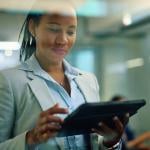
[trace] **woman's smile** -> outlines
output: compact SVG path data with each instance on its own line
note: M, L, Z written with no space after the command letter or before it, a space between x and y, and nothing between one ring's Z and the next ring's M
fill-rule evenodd
M53 46L52 51L59 55L65 55L67 52L65 48L54 47Z

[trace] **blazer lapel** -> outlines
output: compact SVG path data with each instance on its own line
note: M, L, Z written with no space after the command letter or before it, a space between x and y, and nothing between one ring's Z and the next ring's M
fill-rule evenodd
M33 79L29 82L28 83L31 89L38 101L43 111L46 110L56 104L56 101L55 101L50 93L47 85L45 81L34 75L30 72L28 72L28 77L31 79Z
M75 80L78 85L79 88L83 95L84 95L86 102L93 103L91 102L96 102L100 101L99 96L95 93L97 92L93 90L96 90L94 89L95 83L93 82L89 82L93 80L89 80L90 78L90 76L87 77L86 75L81 75L79 76L75 79Z

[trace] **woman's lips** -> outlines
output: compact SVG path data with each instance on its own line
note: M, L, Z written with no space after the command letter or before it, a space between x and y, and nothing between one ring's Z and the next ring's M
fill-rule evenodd
M63 48L52 48L53 51L58 54L62 55L66 54L66 50Z

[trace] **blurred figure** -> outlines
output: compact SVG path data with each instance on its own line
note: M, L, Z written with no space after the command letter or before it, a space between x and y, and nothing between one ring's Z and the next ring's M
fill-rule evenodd
M139 136L135 138L134 131L130 128L129 124L128 126L127 124L123 135L122 138L123 141L122 150L150 150L150 146L143 143L146 143L144 142L150 140L150 132L146 132ZM124 96L120 95L114 95L116 96L112 97L111 101L124 101L128 99Z

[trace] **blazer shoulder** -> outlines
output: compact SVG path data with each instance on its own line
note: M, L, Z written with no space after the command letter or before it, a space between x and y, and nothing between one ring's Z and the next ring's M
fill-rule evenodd
M20 65L17 66L12 68L5 69L0 71L0 74L5 76L7 78L13 78L17 77L21 75L23 76L25 73L25 71L24 71L18 68L20 68Z
M3 70L0 71L0 82L4 82L6 81L12 85L18 85L18 86L22 84L22 83L25 84L28 80L26 73L26 71L22 70L19 69L19 66L16 66L16 67Z

